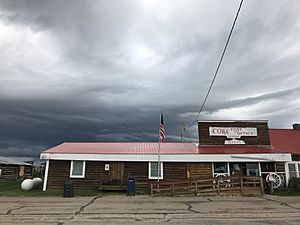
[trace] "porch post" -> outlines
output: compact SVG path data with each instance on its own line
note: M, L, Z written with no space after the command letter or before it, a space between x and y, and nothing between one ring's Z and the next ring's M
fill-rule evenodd
M231 173L230 169L230 165L229 162L227 162L228 175L229 177Z
M261 173L261 165L259 161L258 164L258 169L259 171L258 170L259 173L260 178L262 174Z
M46 162L45 172L44 179L43 187L43 191L46 191L47 185L48 174L49 168L49 158Z
M289 176L289 171L288 162L285 162L285 169L286 183L286 188L288 185L290 177Z

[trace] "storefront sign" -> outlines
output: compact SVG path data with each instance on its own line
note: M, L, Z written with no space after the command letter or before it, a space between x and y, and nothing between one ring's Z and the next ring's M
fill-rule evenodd
M225 136L228 138L232 138L232 140L225 140L224 144L229 144L233 145L235 144L237 145L244 144L246 143L242 140L236 140L236 138L240 138L243 136L257 136L257 128L243 127L209 127L209 135L212 136Z
M212 136L225 136L228 138L239 138L243 136L257 136L257 128L241 127L209 127L209 135Z

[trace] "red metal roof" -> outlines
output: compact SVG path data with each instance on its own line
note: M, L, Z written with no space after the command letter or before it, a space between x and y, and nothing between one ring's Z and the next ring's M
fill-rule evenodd
M279 153L271 146L261 147L245 145L235 145L219 146L215 145L217 146L199 146L199 153L202 154L256 154L275 153Z
M270 146L229 145L215 146L199 146L199 149L194 143L161 143L160 153L163 154L249 154L282 153L300 154L300 130L288 129L269 129L270 140L271 144ZM128 142L122 143L118 142L106 143L84 143L64 143L44 151L44 153L61 153L66 154L70 153L83 154L158 154L158 143L140 142Z
M295 154L300 154L300 130L290 129L269 129L269 135L271 144L273 145L276 150L281 152Z
M159 144L157 143L148 143L140 142L136 143L132 142L126 143L104 143L98 142L100 143L64 143L54 147L44 152L45 153L67 153L90 154L158 154ZM198 154L198 149L196 145L192 143L161 143L160 150L160 154Z

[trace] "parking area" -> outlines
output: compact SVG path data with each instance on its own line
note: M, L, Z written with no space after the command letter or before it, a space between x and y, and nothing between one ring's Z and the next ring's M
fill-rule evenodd
M154 197L142 196L128 197L124 195L101 195L94 197L77 197L73 198L51 197L0 197L0 224L53 224L57 225L78 224L186 224L264 224L268 223L277 224L300 224L300 197L283 197L266 195L263 197L173 197Z

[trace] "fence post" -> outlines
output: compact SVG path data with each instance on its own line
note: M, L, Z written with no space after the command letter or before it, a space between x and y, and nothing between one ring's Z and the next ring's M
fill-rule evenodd
M240 186L241 190L241 194L242 196L244 191L243 188L243 177L241 177L240 180L240 184L241 188Z
M220 180L218 178L217 183L217 193L219 197L220 194Z
M264 194L264 190L263 179L264 178L260 177L260 184L261 194L263 195Z
M198 181L196 181L195 186L195 197L197 194L197 190L198 192L197 188L198 190Z
M274 193L273 186L273 181L272 181L268 182L268 183L270 190L270 194L273 194Z
M150 187L150 196L153 196L153 184L151 182Z

